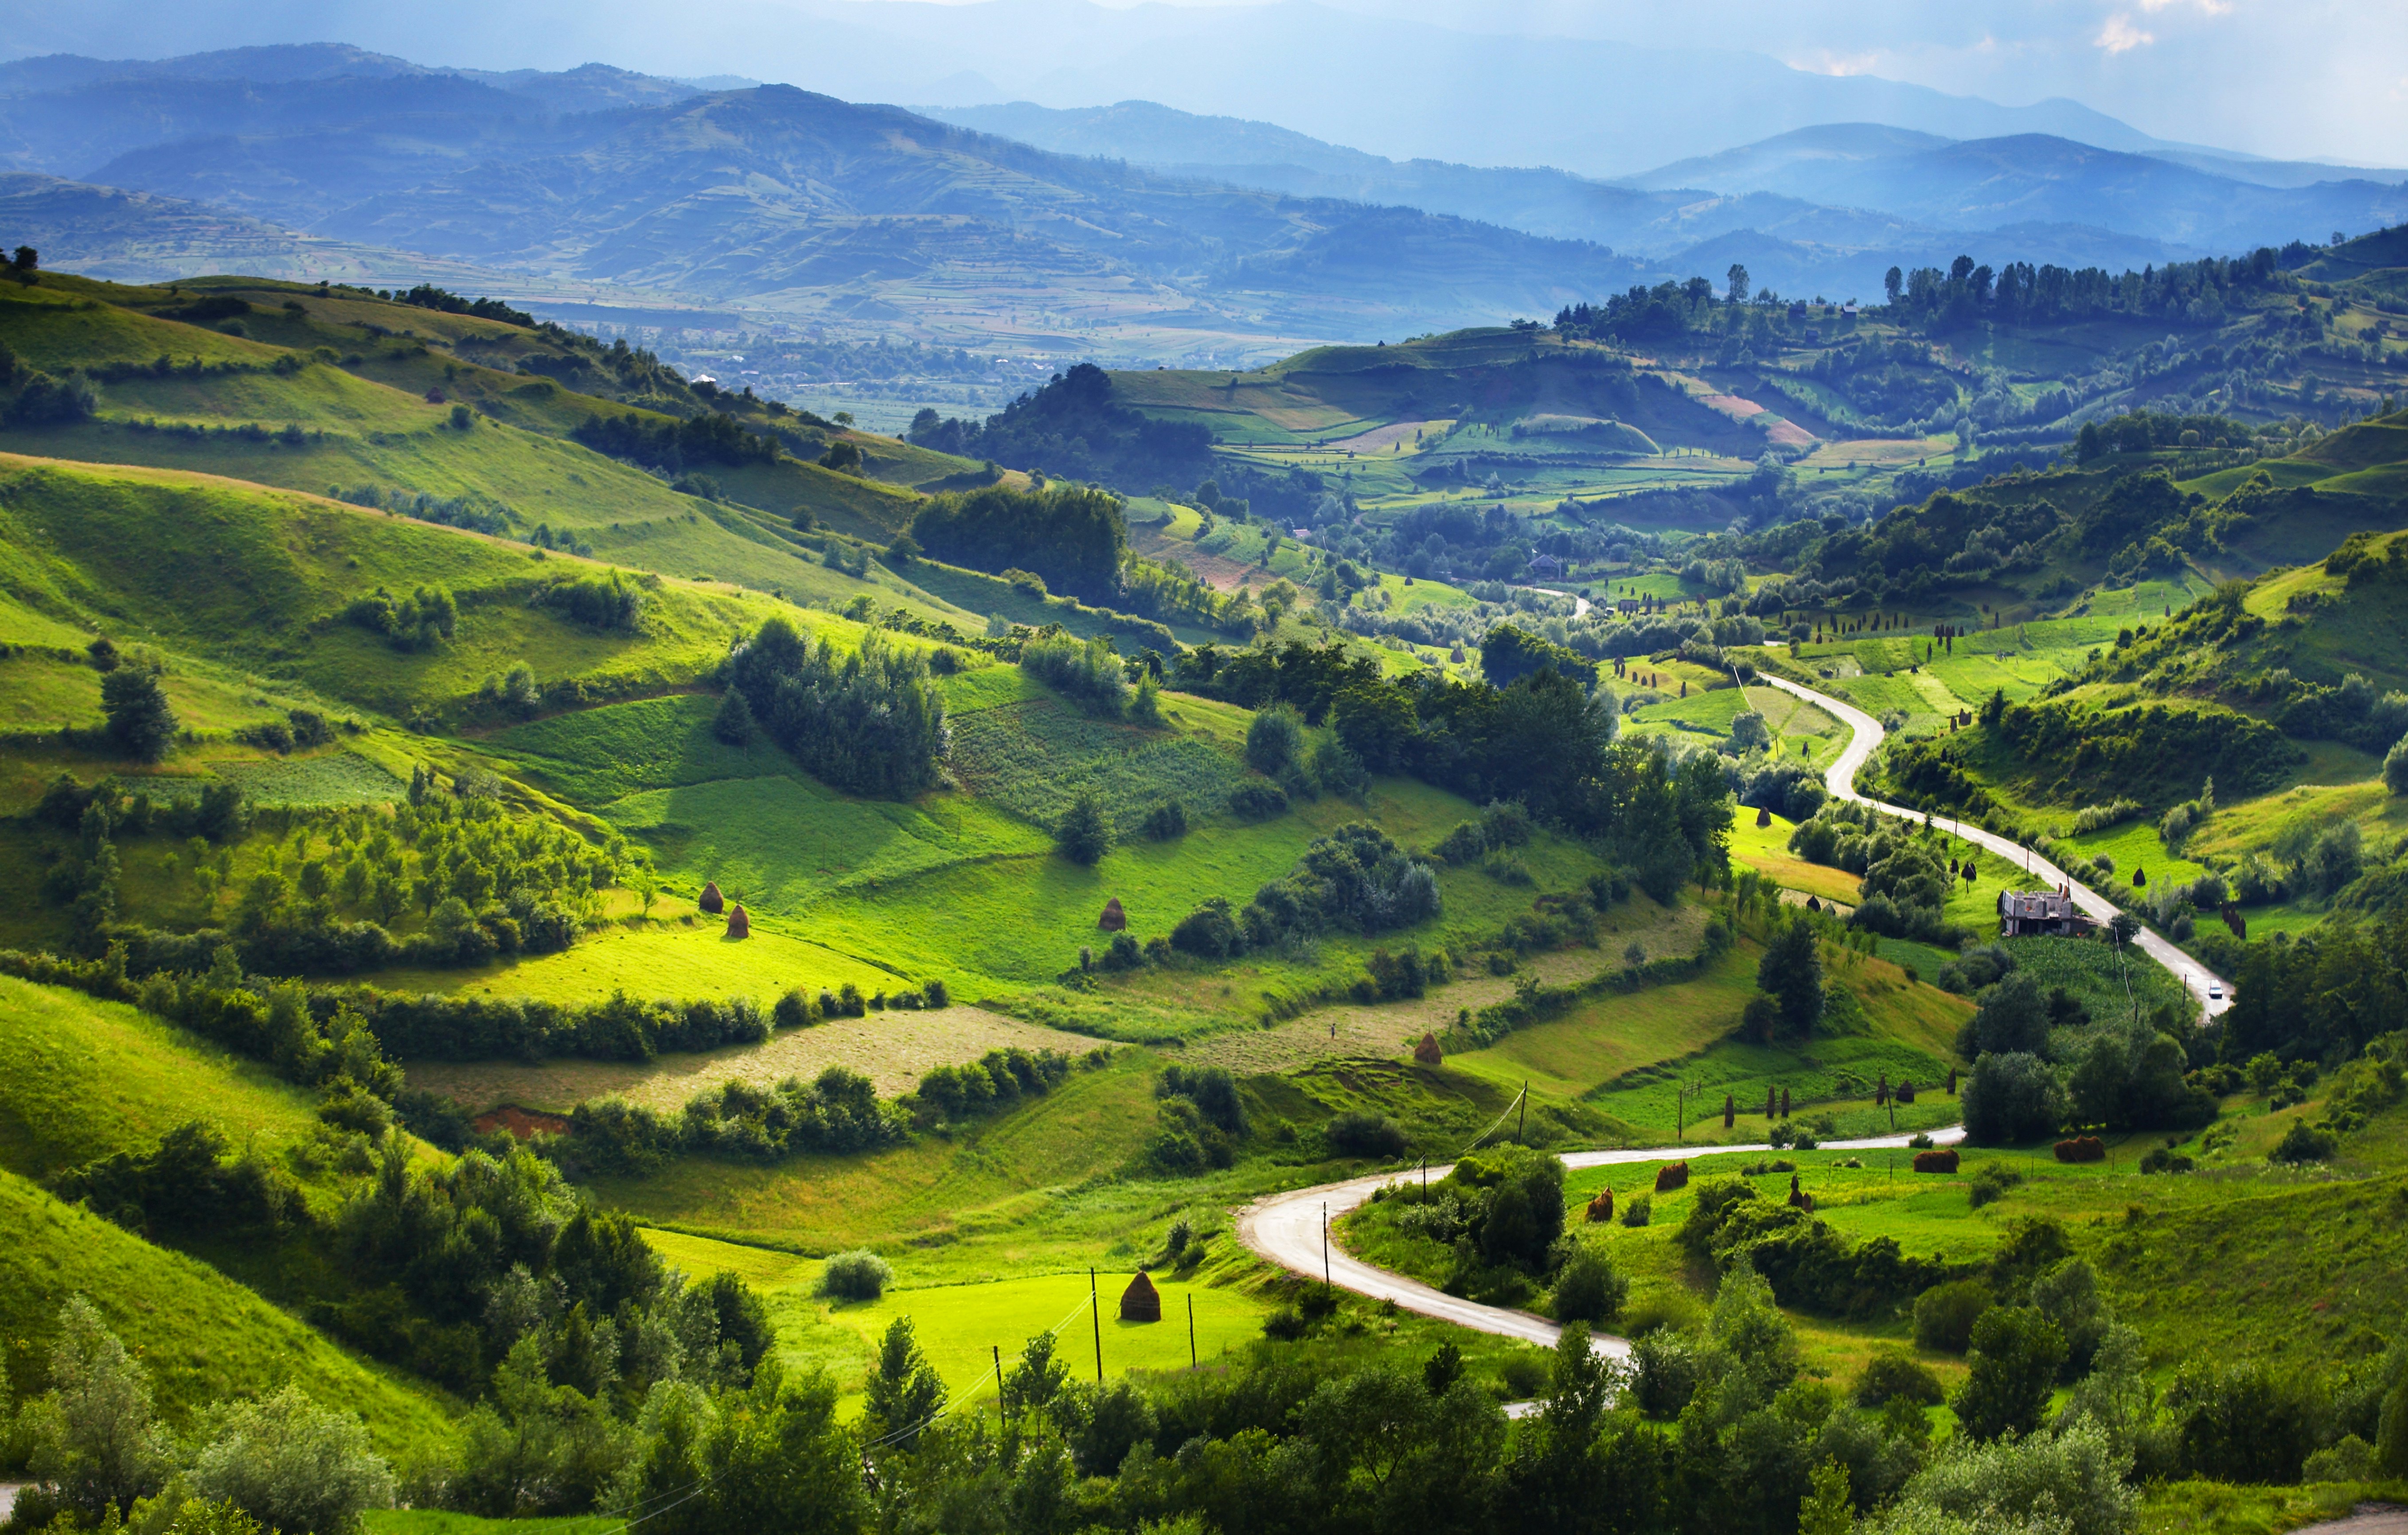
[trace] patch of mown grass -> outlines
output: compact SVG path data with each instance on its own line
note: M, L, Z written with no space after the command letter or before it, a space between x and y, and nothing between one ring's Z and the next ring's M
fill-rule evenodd
M595 808L641 791L730 780L804 776L789 756L757 733L748 745L735 747L721 740L710 728L722 700L715 695L681 693L568 712L505 728L479 743L502 765L580 806Z
M521 956L469 968L379 970L360 978L382 988L411 992L485 993L503 997L523 997L565 1004L600 1001L620 989L638 997L689 998L748 996L767 1005L792 987L836 989L850 982L868 993L916 984L873 962L755 922L747 940L728 940L721 917L691 914L591 930L570 950L545 955Z
M798 915L817 900L839 891L873 891L912 875L999 857L1042 855L1051 848L1051 838L975 797L940 792L909 804L853 798L808 778L784 776L717 781L636 793L602 808L612 824L652 848L672 884L692 895L707 882L768 911Z
M1482 1077L1512 1093L1526 1079L1537 1093L1562 1098L1581 1098L1633 1069L1697 1054L1735 1027L1742 1009L1754 994L1757 953L1751 945L1729 950L1709 973L1693 980L1626 995L1612 995L1584 1001L1566 1015L1514 1030L1492 1046L1448 1056L1450 1068ZM1630 1118L1626 1109L1612 1108L1614 1113Z
M1742 805L1733 811L1729 846L1733 857L1783 887L1853 906L1861 899L1860 878L1840 868L1811 863L1798 857L1787 845L1797 824L1774 813L1769 826L1756 826L1757 811Z
M395 1459L451 1437L446 1413L434 1399L378 1368L362 1363L208 1264L152 1246L106 1220L59 1201L15 1172L0 1172L0 1337L7 1338L6 1364L11 1386L22 1396L41 1387L60 1308L71 1295L83 1294L150 1370L161 1411L181 1427L210 1401L269 1393L290 1381L322 1404L361 1413L380 1451Z
M1151 805L1168 795L1182 798L1193 821L1223 819L1228 796L1246 777L1245 767L1215 745L1173 729L1149 730L1084 717L1059 702L1045 700L972 712L954 724L952 761L956 773L973 793L1028 821L1050 825L1081 792L1095 794L1122 836L1130 836Z

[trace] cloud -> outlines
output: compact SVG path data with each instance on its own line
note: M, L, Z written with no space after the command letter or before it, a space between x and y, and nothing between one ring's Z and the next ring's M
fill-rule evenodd
M1804 55L1790 57L1784 60L1791 67L1828 76L1842 77L1874 73L1882 63L1883 55L1878 49L1851 53L1842 53L1822 48Z
M2153 34L2135 28L2128 16L2117 14L2109 18L2093 42L2112 56L2154 43L2156 39Z
M2230 13L2234 7L2233 0L2139 0L2142 10L2154 13L2180 5L2194 5L2204 16L2219 16Z

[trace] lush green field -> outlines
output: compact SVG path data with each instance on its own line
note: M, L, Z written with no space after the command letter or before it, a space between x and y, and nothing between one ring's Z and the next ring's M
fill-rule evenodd
M151 1371L161 1409L183 1424L214 1400L272 1390L289 1380L323 1403L339 1403L362 1415L380 1451L394 1456L447 1437L449 1412L431 1391L351 1357L310 1328L201 1261L152 1246L106 1220L60 1202L14 1171L0 1171L0 1327L9 1341L7 1367L14 1390L27 1392L39 1387L48 1341L55 1336L58 1312L71 1295L85 1295Z
M122 1151L146 1149L169 1128L194 1119L210 1124L233 1143L275 1153L309 1140L319 1127L308 1095L277 1080L271 1072L123 1004L97 1001L76 993L0 976L0 1165L29 1178L43 1178Z

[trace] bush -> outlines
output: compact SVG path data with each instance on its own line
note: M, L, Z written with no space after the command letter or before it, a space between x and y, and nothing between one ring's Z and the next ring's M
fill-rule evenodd
M2167 1395L2167 1408L2175 1421L2183 1461L2192 1472L2226 1482L2281 1485L2297 1481L2309 1454L2317 1447L2326 1407L2311 1379L2292 1370L2277 1370L2258 1360L2223 1366L2194 1363L2180 1372Z
M1279 786L1270 783L1250 782L1241 785L1230 795L1228 806L1231 812L1242 819L1253 821L1264 820L1285 812L1288 808L1288 797Z
M2392 746L2384 760L2383 778L2391 794L2408 796L2408 737L2404 737Z
M818 1285L818 1294L846 1300L866 1301L879 1299L894 1277L890 1264L870 1251L859 1249L838 1253L827 1259Z
M1108 718L1119 719L1125 711L1128 691L1125 665L1108 639L1098 637L1082 642L1065 633L1040 635L1023 646L1020 661L1023 669L1058 691L1090 713Z
M1914 1309L1914 1334L1916 1345L1923 1348L1962 1355L1969 1348L1976 1322L1996 1304L1987 1284L1979 1279L1966 1279L1932 1286L1916 1298Z
M1248 729L1243 756L1249 765L1268 776L1277 777L1299 760L1303 744L1303 723L1294 709L1284 704L1275 704L1256 713Z
M2280 1141L2268 1155L2270 1162L2295 1165L2329 1162L2338 1150L2337 1139L2330 1133L2312 1126L2303 1119L2297 1119L2291 1125Z
M1982 1314L1971 1328L1969 1378L1953 1404L1964 1432L1980 1441L2031 1433L2039 1425L2066 1356L2066 1343L2058 1327L2038 1311L2020 1307L1994 1307Z
M1621 1224L1629 1227L1644 1227L1650 1225L1652 1218L1652 1197L1643 1194L1633 1197L1627 1201L1620 1217Z
M1967 1140L1973 1144L1993 1145L2032 1140L2059 1127L2069 1112L2065 1091L2053 1071L2034 1054L2014 1052L1982 1054L1963 1090L1962 1106Z
M2002 1198L2007 1190L2024 1182L2022 1173L2004 1163L1993 1160L1983 1164L1975 1170L1969 1184L1969 1202L1972 1208L1982 1208Z
M1592 1246L1581 1245L1570 1256L1557 1275L1554 1296L1554 1310L1556 1320L1608 1324L1617 1319L1628 1297L1628 1279L1615 1270L1604 1254Z
M1111 834L1096 795L1091 791L1083 791L1075 797L1055 826L1056 850L1075 864L1091 867L1111 850Z
M272 1529L345 1535L359 1528L364 1510L390 1506L394 1493L394 1477L385 1461L374 1453L366 1429L355 1415L318 1406L292 1384L263 1399L221 1404L205 1419L205 1443L191 1470L192 1487L201 1498L230 1502Z
M1338 1115L1323 1127L1324 1143L1337 1155L1390 1160L1405 1154L1409 1142L1401 1127L1386 1116L1366 1112L1350 1112Z
M1176 797L1168 797L1154 804L1146 812L1140 824L1141 834L1151 840L1167 841L1183 836L1188 828L1187 812L1182 801Z
M1908 1353L1898 1349L1886 1349L1876 1352L1868 1361L1854 1389L1854 1399L1860 1407L1878 1408L1896 1399L1920 1406L1937 1406L1945 1399L1944 1388L1935 1373Z

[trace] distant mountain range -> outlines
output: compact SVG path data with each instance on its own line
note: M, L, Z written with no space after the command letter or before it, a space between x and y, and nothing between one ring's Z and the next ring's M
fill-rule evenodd
M876 321L936 335L1061 335L1143 321L1174 354L1226 336L1375 337L1543 313L1645 276L1645 268L1603 248L1415 209L1240 188L1050 152L884 107L853 105L781 85L714 93L595 66L562 77L471 77L342 48L255 50L118 69L88 60L44 59L0 68L0 165L71 180L18 187L21 217L39 203L76 211L58 227L110 230L108 254L124 267L131 218L255 253L273 230L559 279L632 285L806 318ZM110 201L85 182L173 201ZM214 229L205 208L237 216Z
M1025 103L970 108L921 107L927 115L1048 148L1292 193L1406 204L1558 237L1593 240L1681 271L1718 273L1733 259L1784 289L1818 285L1870 294L1887 265L1942 265L1971 242L1983 258L2120 268L2380 228L2408 218L2408 170L2300 183L2310 165L2219 158L2193 151L2115 151L2040 134L1966 141L1877 124L1822 124L1611 182L1552 169L1495 169L1428 160L1398 162L1323 142L1273 124L1181 113L1152 102L1059 111Z
M1498 169L1428 159L1396 161L1258 121L1197 115L1142 100L1084 109L864 106L785 87L652 77L597 65L560 73L444 70L341 44L245 49L154 62L51 56L0 65L1 216L51 241L50 256L124 277L187 274L205 257L292 275L514 272L527 298L609 300L563 289L600 283L642 304L684 301L941 337L1187 355L1280 340L1361 339L1537 315L1636 283L1747 267L1755 282L1789 294L1871 297L1888 265L1944 265L1955 255L2122 268L2408 221L2408 187L2363 178L2295 183L2307 168L2160 148L2120 151L2036 133L1967 140L1879 123L1818 124L1611 182L1555 168Z
M1067 108L1138 97L1196 113L1266 121L1397 159L1432 158L1480 165L1553 165L1585 176L1612 177L1820 123L1870 122L1962 139L2040 133L2125 151L2167 147L2124 122L2068 99L2014 107L1867 75L1815 73L1755 50L1742 32L1724 47L1670 48L1542 34L1537 21L1512 35L1369 14L1312 0L1215 6L1090 4L1090 0L982 0L970 4L861 3L857 0L715 0L709 7L635 0L80 0L12 14L7 45L22 51L192 53L233 44L337 37L394 55L564 64L597 58L666 76L740 71L847 99L968 105L1021 99Z

